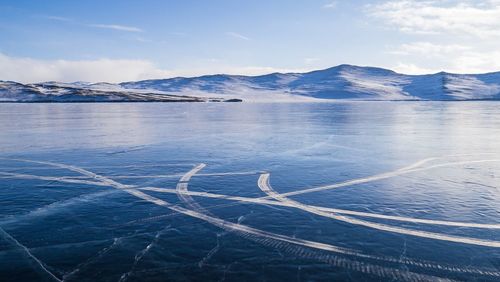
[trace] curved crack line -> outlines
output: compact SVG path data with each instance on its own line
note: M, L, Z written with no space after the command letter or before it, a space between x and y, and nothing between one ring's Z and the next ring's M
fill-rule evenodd
M318 206L311 206L322 211L365 217L375 218L405 222L424 224L475 228L494 229L500 229L500 224L473 223L441 220L422 219L409 217L395 216L373 213L348 210L342 209L330 208ZM235 196L231 196L204 192L194 192L188 191L185 193L194 196L199 196L203 197L223 199L248 203L255 203L267 205L290 206L282 202L272 200L268 200L269 196L266 197L254 198ZM28 179L37 179L62 182L67 183L77 183L100 186L109 186L100 182L90 181L76 181L66 178L62 178L39 176L23 174L19 178ZM135 184L130 186L142 190L169 193L177 193L175 189L152 187L137 187ZM407 171L408 168L411 168L437 158L430 158L418 162L405 168L399 169L397 171ZM330 189L354 185L351 183L345 184L341 183L339 184L328 185L328 189ZM305 190L300 190L296 192L283 193L282 195L288 195L292 193L295 195L302 193L297 193ZM232 204L222 204L220 207L224 207L234 205ZM477 161L465 161L459 163L464 164ZM456 163L448 163L447 166ZM0 172L0 174L11 174L9 173L4 173ZM219 206L214 206L213 208L219 207ZM11 176L16 178L16 175ZM379 179L372 180L369 181L374 181Z
M487 224L439 220L423 219L399 216L395 216L373 213L363 212L348 210L318 206L310 205L310 206L325 212L353 215L355 216L375 218L397 221L436 225L451 226L477 228L486 229L500 229L500 224ZM186 195L210 198L221 199L243 203L250 203L274 206L291 207L295 207L289 203L277 201L273 199L255 198L250 197L234 196L206 192L186 191ZM155 192L175 194L177 190L169 188L148 187L136 188L145 191L151 191ZM217 205L206 208L207 209L229 206L234 204L224 204L220 205Z
M101 184L103 183L97 182L84 180L76 179L68 177L56 177L42 176L26 174L12 173L4 172L0 172L0 175L2 175L6 178L28 179L34 179L50 181L64 182L78 184L84 184L100 186L105 186Z
M388 262L400 262L394 258L375 256L361 253L357 251L336 246L282 235L230 222L172 204L144 193L136 189L131 185L125 185L103 176L75 166L51 162L16 159L16 160L49 165L67 169L90 177L109 185L111 187L122 190L136 197L154 204L165 207L179 213L203 220L221 228L240 234L242 237L257 241L266 245L276 247L285 243L291 243L286 250L291 252L294 247L305 247L368 259L381 260ZM337 267L341 267L373 275L377 275L383 277L389 277L393 279L409 281L423 281L432 280L451 281L447 279L407 271L403 273L395 269L365 263L342 258L336 256L322 255L320 259L329 263ZM295 249L294 251L301 256L312 258L312 253L308 252L303 249ZM423 263L413 263L419 265L426 266L429 264Z
M375 218L405 222L424 224L475 228L494 229L500 229L500 224L475 223L439 220L423 219L408 217L396 216L340 209L317 206L311 206L322 211L365 217ZM193 196L197 196L230 200L246 203L254 203L267 205L290 206L285 203L273 200L269 196L257 198L224 195L205 192L195 192L187 191L186 194ZM23 174L20 178L33 179L37 179L70 183L77 183L101 186L109 186L100 182L86 181L84 182L76 181L66 178L60 178L39 176ZM168 193L177 193L175 189L152 187L139 187L135 185L129 185L133 188L136 188L141 190ZM414 168L426 162L440 158L429 158L417 162L409 166L396 170L397 171L407 173L415 171ZM354 183L349 183L345 184L345 182L310 189L316 189L320 188L325 190L353 185L358 183ZM305 191L305 193L313 192L306 189L280 194L286 196L291 194L295 195L302 194L301 191ZM496 160L480 160L478 161L463 161L458 164L466 164L474 162L498 161ZM211 207L209 209L221 207L233 206L235 204L223 204ZM433 166L449 166L458 163L447 163ZM371 180L362 182L365 183L377 180L372 178ZM223 174L235 174L233 173L220 173ZM418 171L428 168L423 168Z
M412 230L385 225L356 219L344 216L339 216L332 213L325 213L313 207L295 201L283 196L284 194L277 193L269 184L269 173L264 173L259 177L258 184L259 188L265 193L271 197L281 202L287 203L294 207L311 213L341 221L356 225L359 225L381 230L427 238L463 243L494 247L500 247L500 242L481 240L472 238L453 236L449 236L435 233ZM465 269L460 269L459 272L464 272L482 274L486 274L492 276L500 276L500 272L489 271L484 271L477 269L471 269L467 268ZM406 258L404 262L409 262Z
M190 179L202 169L207 165L202 163L188 172L183 176L182 176L177 185L175 191L179 199L185 203L189 207L199 212L204 213L211 216L215 216L204 208L193 199L189 193L188 188L188 183ZM209 251L200 261L197 266L201 268L215 253L219 251L220 247L220 241L219 234L217 234L216 239L216 246ZM230 232L225 229L226 230L223 234Z
M112 244L106 247L98 252L92 257L86 261L77 265L75 269L72 271L68 273L63 276L63 282L67 280L80 272L88 266L93 263L97 261L101 258L121 242L122 238L114 238Z
M451 162L433 165L421 168L401 169L396 170L367 177L355 179L333 184L305 189L289 192L281 194L283 197L292 196L315 192L323 191L328 190L349 186L390 178L397 176L414 172L426 171L431 169L436 168L459 165L464 164L481 163L490 162L500 162L500 159L488 159L484 160L477 160L467 161ZM269 196L263 198L269 198Z
M188 193L188 182L195 174L206 166L206 164L202 163L192 169L182 176L176 186L175 191L179 199L192 209L201 213L204 213L208 215L213 216L213 215L195 201Z
M120 276L119 282L126 281L132 276L135 271L137 266L142 259L152 248L159 241L160 237L165 231L169 230L171 226L169 225L164 228L156 233L156 234L152 240L145 248L135 254L134 261L130 270Z
M188 193L188 185L189 181L195 174L206 166L207 164L201 163L185 174L179 181L176 188L176 192L179 198L188 206L192 208L192 210L211 217L218 220L223 220L213 216L209 211L208 211L196 202ZM281 246L275 242L271 242L257 238L251 238L254 236L247 236L253 234L245 234L248 239L267 245L270 243L276 248L283 247L287 248L289 252L291 250L290 246L283 245ZM307 250L299 249L294 250L297 255L304 257L304 253L307 253ZM356 256L367 256L360 253L355 250L349 250L347 251ZM217 247L211 250L208 255L211 256L213 252L217 251L219 246L219 242L217 240ZM228 229L226 225L219 226L228 232L234 232L234 229ZM368 265L368 268L373 267L378 267L380 266ZM295 239L294 237L290 237L291 239ZM237 224L239 226L239 220ZM279 235L283 237L285 235ZM267 237L270 239L273 237ZM388 271L389 268L384 271ZM233 223L231 222L226 222L227 223Z
M454 242L482 246L500 248L500 242L466 237L454 236L437 233L409 229L382 224L366 221L323 211L309 205L303 204L288 198L282 194L276 192L269 184L269 173L265 173L260 175L258 182L258 186L262 191L276 200L286 203L295 208L319 215L325 217L334 219L356 225L363 226L384 231L419 237Z
M380 257L368 255L322 243L293 238L256 229L245 226L234 226L233 223L201 214L191 210L182 208L143 193L135 189L133 185L125 185L105 177L78 167L56 163L35 161L17 159L15 160L44 164L68 169L99 180L115 188L126 191L126 192L142 199L161 206L164 206L174 211L200 219L201 219L220 227L228 226L235 232L242 232L242 237L248 237L248 235L254 235L276 239L281 242L288 242L300 246L306 246L315 249L336 252L370 259L383 260L389 262L395 262L394 258L386 257ZM470 271L454 267L438 265L426 262L412 261L406 260L404 263L420 267L459 272L470 272ZM353 266L361 264L361 273L368 266L363 263L334 257L333 260L336 266L340 264L344 267L355 270L360 268ZM382 273L387 274L394 275L402 279L399 273L395 274L391 268L388 269L377 266ZM423 277L432 278L429 276L410 272L405 274L411 275L405 277L407 281L410 276L414 278L417 277L419 281ZM497 277L498 273L490 271L477 270L472 273L487 275L493 275ZM332 262L332 258L327 260ZM340 263L339 260L343 261Z
M105 196L119 192L116 190L108 190L98 192L79 195L71 198L51 203L41 207L35 209L25 213L6 216L0 219L0 225L7 225L11 224L34 217L51 215L55 212L68 207L75 205L79 203L83 203L91 201L91 200L103 198Z
M334 184L294 191L281 194L283 196L291 196L314 192L329 190L344 187L385 179L409 173L428 170L434 168L465 164L491 162L500 162L500 159L477 160L453 162L444 163L421 168L416 168L423 164L434 160L446 158L447 157L435 157L424 159L405 167L389 172L379 174L363 178L360 178ZM427 224L476 228L495 229L500 229L500 224L488 224L448 221L440 220L418 219L409 217L393 216L371 213L321 207L315 207L327 212L331 212L384 219L391 220ZM254 198L236 197L227 198L227 199L245 202L246 201L256 203L268 204L273 205L273 202L265 201L273 198L269 196ZM144 187L140 189L162 192L172 192L166 190L162 191L163 188L148 187ZM200 192L197 196L203 196L217 198L225 198L208 193ZM236 205L234 204L224 204L212 207L226 207ZM468 156L468 154L449 155L448 157L455 157ZM491 155L494 153L480 153L479 155ZM275 203L275 205L280 205Z
M216 246L211 249L198 263L198 267L201 268L205 265L206 265L209 260L219 251L221 247L220 238L228 233L229 232L225 231L224 232L216 234Z
M89 179L89 176L72 176L68 175L56 176L42 176L29 174L25 174L12 172L0 172L0 178L8 178L31 179L36 179L52 181L67 180L67 182L80 183L86 184L99 185L97 182L85 181L81 181L81 179ZM107 177L114 179L145 179L178 178L183 176L183 174L168 174L164 175L110 175ZM205 173L193 175L197 177L218 176L224 176L247 175L257 175L261 173L258 171L236 171L234 172L223 172Z

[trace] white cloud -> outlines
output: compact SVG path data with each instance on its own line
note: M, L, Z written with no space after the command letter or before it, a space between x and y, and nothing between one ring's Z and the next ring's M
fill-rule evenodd
M390 0L382 3L366 6L369 15L382 21L386 27L395 29L406 34L397 38L411 40L396 47L389 47L388 54L391 58L385 67L389 67L399 72L411 74L418 74L444 71L458 73L480 73L496 71L500 71L500 51L497 51L500 41L500 0L424 0L420 1L412 0Z
M395 60L399 62L394 65L387 66L396 71L407 74L425 74L445 71L455 73L483 73L500 71L500 51L494 50L483 50L478 47L474 47L458 45L440 45L427 42L415 42L417 43L404 44L389 53L400 57Z
M195 76L220 73L230 74L253 75L258 75L276 72L296 72L309 71L305 69L290 69L259 66L235 66L225 65L222 61L212 59L206 60L201 60L198 64L186 69L179 69L174 71L159 68L153 63L147 60L113 59L81 60L43 60L28 58L13 57L0 53L0 80L9 80L27 83L49 81L72 82L76 81L99 82L118 82L160 78L166 78L178 76Z
M247 41L251 40L250 38L239 33L233 32L226 32L226 35L231 36L231 37Z
M323 8L328 9L335 9L337 7L338 3L337 1L333 1L331 2L324 5L323 4Z
M384 21L387 25L396 27L401 31L410 33L431 34L443 34L443 33L459 35L475 36L483 38L487 38L493 36L500 36L500 1L491 0L473 1L448 1L426 0L422 1L410 0L397 0L374 5L369 5L368 9L371 15Z
M398 62L396 65L390 66L391 69L399 73L406 74L414 75L421 74L429 74L436 73L442 70L438 69L421 67L414 64L408 63Z
M22 82L33 82L50 81L52 80L66 82L79 81L100 82L98 81L115 82L144 79L156 77L157 78L170 76L172 73L158 68L151 62L144 60L117 60L109 59L87 60L40 60L29 58L24 58L10 57L0 53L0 79L5 80L10 80Z
M90 24L87 26L92 27L106 29L110 29L114 30L130 32L143 32L143 30L137 27L128 26L112 24Z
M456 57L453 61L453 67L454 71L461 73L477 73L499 71L500 69L500 51L496 51L484 52L475 51L473 52L467 52L461 55Z

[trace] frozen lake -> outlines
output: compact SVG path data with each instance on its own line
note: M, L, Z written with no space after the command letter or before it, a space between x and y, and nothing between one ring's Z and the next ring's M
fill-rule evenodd
M500 281L500 102L344 102L337 103L248 104L236 103L0 104L0 281L9 281L333 281L429 281L443 279L485 281Z

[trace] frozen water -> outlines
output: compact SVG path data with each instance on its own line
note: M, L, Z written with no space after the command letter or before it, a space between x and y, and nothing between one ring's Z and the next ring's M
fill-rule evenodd
M274 280L423 281L444 279L497 281L500 277L499 171L500 167L500 111L496 102L346 102L340 103L217 104L0 104L0 280L95 281L199 280L208 281Z

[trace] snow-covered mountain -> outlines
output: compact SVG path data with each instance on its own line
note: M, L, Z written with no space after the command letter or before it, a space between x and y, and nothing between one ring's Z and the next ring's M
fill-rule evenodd
M72 83L62 83L52 82L32 84L22 84L14 82L0 82L0 101L36 102L41 101L127 101L218 101L230 99L241 99L245 101L260 101L336 99L369 100L500 100L500 72L494 73L468 75L464 74L439 73L426 75L405 75L381 68L341 65L332 68L304 73L275 73L258 76L225 75L221 74L187 78L183 77L127 82L118 84L102 83L91 84L82 82Z
M101 83L93 84L80 82L70 83L47 82L43 83L28 84L24 84L8 81L0 81L0 102L201 102L209 100L199 97L195 97L183 95L181 96L156 91L124 89L119 84ZM211 101L224 101L224 98L210 98Z
M148 89L176 93L215 93L250 99L265 95L276 93L294 96L327 99L384 100L469 100L500 99L500 72L496 73L469 75L445 73L439 73L428 75L404 75L386 69L370 67L361 67L349 65L341 65L332 68L304 73L276 73L259 76L212 75L189 78L177 78L120 83L122 87L129 89Z

